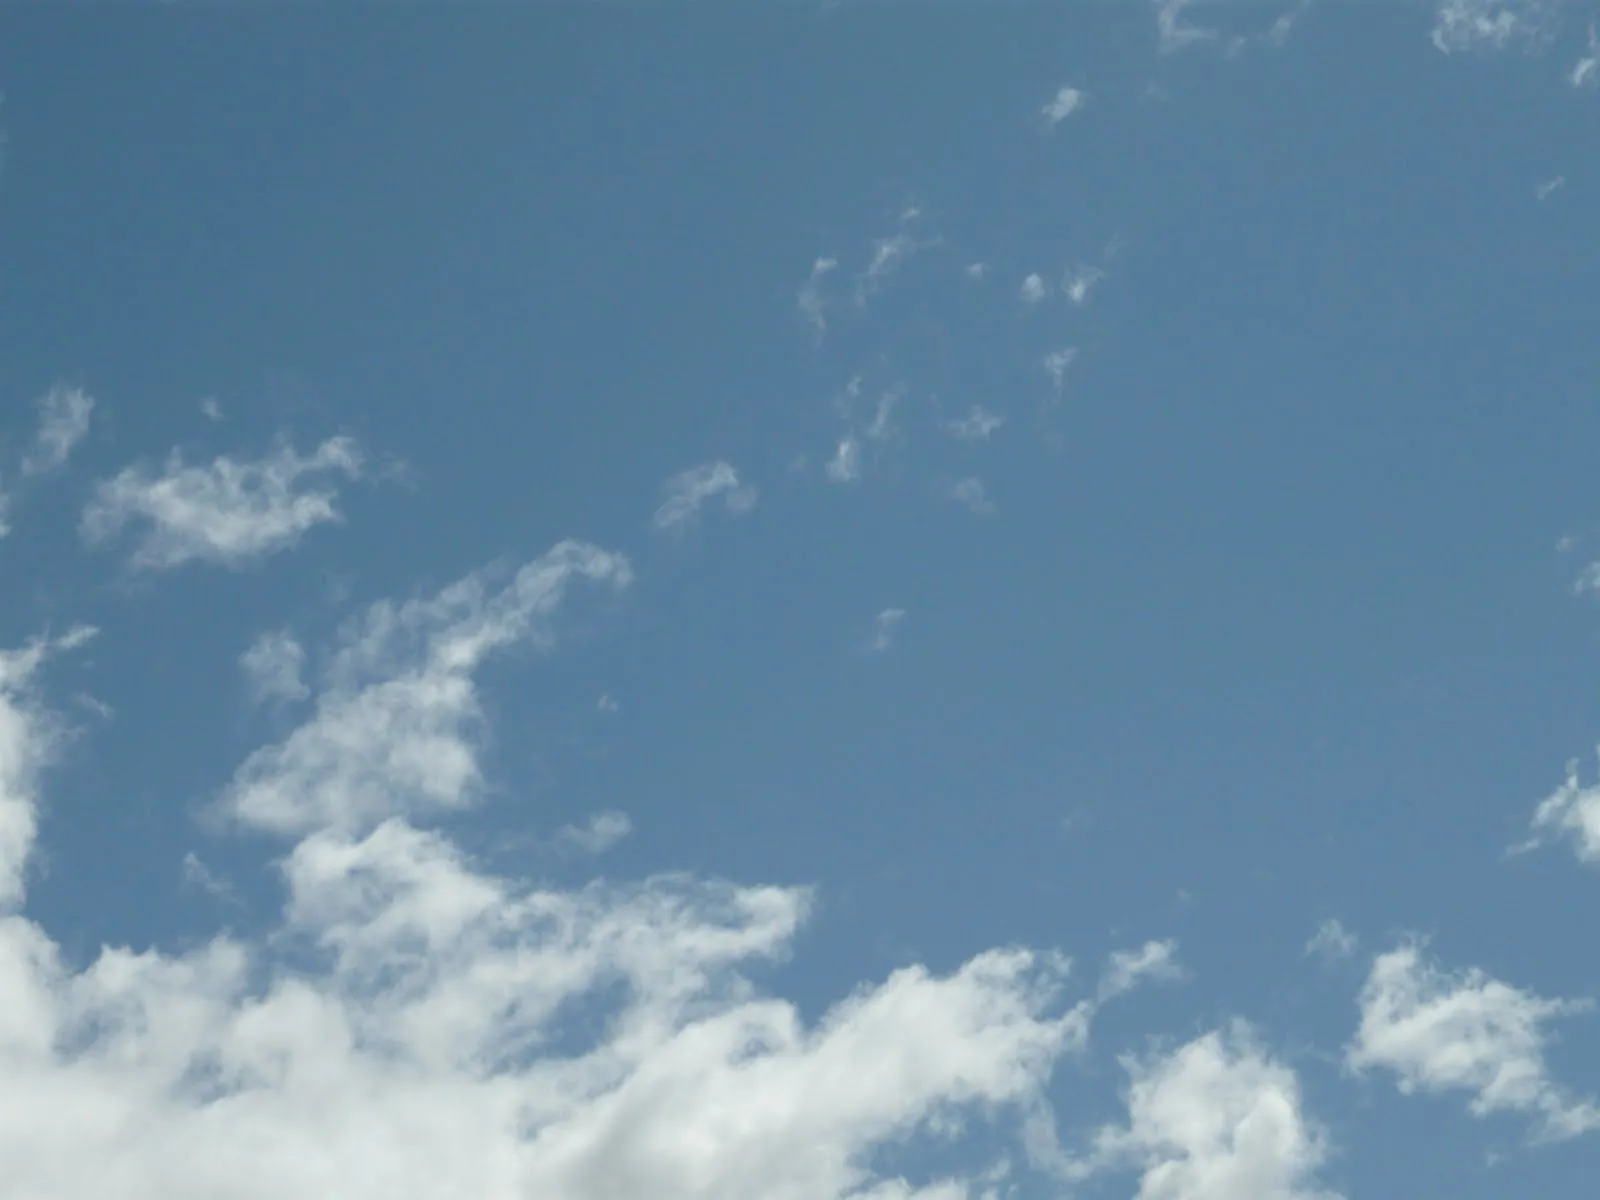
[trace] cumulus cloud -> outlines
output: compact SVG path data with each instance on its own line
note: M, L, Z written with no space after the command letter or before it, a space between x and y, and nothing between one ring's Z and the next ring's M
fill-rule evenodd
M1041 111L1046 123L1046 129L1053 129L1068 117L1080 110L1087 99L1087 94L1078 88L1063 85L1043 107Z
M1004 422L1004 418L980 405L975 405L966 416L947 420L941 423L944 430L951 435L962 440L971 441L987 440Z
M988 495L986 487L980 478L973 476L960 479L951 485L949 493L951 499L976 515L991 515L996 511L996 507Z
M1548 1021L1588 1010L1586 1002L1545 999L1492 978L1476 968L1453 974L1425 961L1417 944L1409 944L1377 957L1361 993L1359 1030L1346 1052L1346 1063L1357 1072L1379 1067L1393 1074L1402 1093L1467 1092L1471 1112L1480 1118L1496 1112L1515 1112L1534 1118L1541 1138L1560 1139L1600 1129L1600 1110L1592 1100L1577 1100L1550 1077L1544 1055Z
M1049 293L1049 289L1042 277L1036 273L1032 273L1025 277L1019 288L1019 297L1025 305L1034 306L1046 299Z
M653 516L653 523L658 530L673 532L682 530L692 524L706 501L721 495L729 513L739 515L747 512L754 506L758 494L753 486L741 485L738 473L732 465L722 461L714 461L684 470L667 481L663 488L664 500Z
M880 1148L918 1136L957 1137L962 1124L1038 1112L1055 1062L1085 1043L1085 1007L1063 1007L1066 960L1017 949L982 952L946 975L911 966L854 992L812 1024L749 981L748 966L785 955L811 904L806 890L668 876L559 891L492 874L419 820L477 798L477 744L460 733L474 706L471 673L489 651L518 639L547 646L552 612L577 578L621 586L626 563L598 548L565 542L492 589L476 574L429 600L378 604L350 626L302 727L243 765L227 798L240 820L296 838L278 865L286 895L280 920L257 941L222 934L181 953L108 946L83 969L72 968L42 928L22 915L0 917L0 1147L9 1191L24 1196L268 1200L299 1194L398 1200L458 1194L485 1197L836 1200L957 1200L997 1177L990 1169L910 1180L883 1172ZM47 646L0 657L0 877L14 905L34 829L36 769L55 749L48 720L26 684Z
M1584 786L1580 780L1577 761L1567 763L1567 774L1563 783L1537 806L1530 823L1530 839L1513 848L1513 852L1521 852L1535 848L1551 838L1563 838L1570 841L1578 858L1587 863L1600 863L1600 785Z
M884 609L878 613L874 620L873 632L867 647L870 652L881 653L891 648L894 643L898 629L906 614L904 609L893 607Z
M1307 943L1304 950L1306 956L1321 958L1328 961L1347 959L1354 955L1359 945L1358 937L1344 927L1339 920L1331 918L1322 922L1317 931Z
M246 676L252 697L258 703L277 701L293 702L305 699L310 691L302 679L305 657L304 650L295 638L286 631L280 630L261 634L240 658L240 665Z
M1554 0L1440 0L1435 9L1431 40L1437 49L1446 54L1468 51L1499 51L1517 43L1533 42L1548 33L1557 5Z
M40 414L39 425L32 447L21 464L24 475L44 474L60 468L88 431L95 402L91 396L81 389L55 385L38 402Z
M1316 1174L1328 1156L1324 1138L1305 1114L1296 1073L1267 1054L1248 1025L1238 1022L1187 1043L1169 1053L1121 1060L1130 1078L1127 1125L1102 1128L1086 1158L1066 1163L1064 1174L1081 1179L1111 1169L1133 1169L1140 1175L1137 1200L1339 1200L1335 1194L1316 1185Z
M284 442L258 461L240 462L222 455L206 466L186 466L176 450L159 473L131 466L99 486L79 525L85 538L94 543L114 536L131 524L144 528L131 562L139 569L165 569L200 560L233 568L292 547L310 528L340 520L335 477L359 478L363 458L352 440L341 437L329 439L306 457Z

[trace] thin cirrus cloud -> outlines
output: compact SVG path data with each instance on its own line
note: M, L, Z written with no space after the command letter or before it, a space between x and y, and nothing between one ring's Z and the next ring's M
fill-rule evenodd
M176 450L160 471L131 466L99 486L81 518L80 531L89 542L103 542L133 525L143 530L130 560L136 569L161 570L197 561L236 568L294 546L311 528L340 520L337 478L359 479L364 457L350 438L335 436L304 457L285 441L260 459L241 462L222 455L205 465L186 465Z
M81 388L55 385L39 400L40 422L32 447L21 464L24 475L44 474L60 468L88 432L96 400Z
M819 257L814 262L809 275L797 294L796 306L801 316L812 328L819 342L827 327L827 305L824 289L826 277L838 268L837 260L830 257Z
M692 526L706 503L719 496L723 497L726 510L735 515L742 515L754 507L759 494L754 487L742 484L738 472L731 464L719 460L698 465L674 475L663 487L664 498L651 520L655 528L665 532L680 532Z
M894 644L901 624L906 614L904 608L890 607L880 611L874 619L872 634L867 645L868 652L881 653L890 649Z
M1567 76L1570 86L1579 89L1600 87L1600 30L1592 24L1588 27L1587 42L1587 51L1575 64Z
M985 441L1004 424L1004 417L980 405L976 405L963 417L949 419L941 422L941 427L952 436L965 441Z
M1557 5L1548 0L1439 0L1434 11L1434 22L1430 37L1434 46L1443 53L1498 51L1517 43L1531 42L1548 32Z
M986 486L980 478L972 476L960 479L951 485L949 491L950 498L973 514L987 516L995 513L997 508L989 496Z
M812 904L806 889L708 882L678 875L559 891L487 873L423 818L479 798L473 672L491 651L521 640L552 647L551 623L576 583L627 587L625 559L570 541L529 562L500 587L475 573L427 600L375 605L347 628L303 725L243 764L224 800L245 826L292 839L279 865L286 900L276 926L253 940L223 933L181 952L108 946L84 967L70 967L44 929L17 910L36 831L41 770L64 746L32 680L46 659L81 642L81 634L0 656L0 903L12 911L0 921L0 1156L15 1194L66 1199L106 1195L273 1200L292 1193L397 1200L461 1193L496 1200L532 1195L598 1200L602 1197L958 1197L1005 1176L1004 1165L912 1183L882 1171L879 1149L971 1118L1038 1133L1044 1088L1058 1060L1085 1047L1092 1003L1062 1004L1067 961L1018 949L983 952L945 975L910 966L854 993L809 1027L790 1003L760 994L746 967L786 955ZM1132 1141L1148 1155L1181 1154L1142 1133L1150 1101L1136 1089ZM588 1038L555 1054L541 1048L571 1038L570 1011L583 1003L597 1013ZM225 889L194 857L185 864L192 886Z
M310 692L302 677L306 654L297 640L285 630L261 634L240 658L240 665L246 676L252 698L256 703L295 702L307 698Z
M1306 956L1319 958L1329 962L1347 959L1353 956L1359 948L1359 938L1334 917L1322 922L1317 931L1303 949Z
M1476 969L1450 973L1423 958L1421 947L1413 942L1376 957L1361 994L1359 1029L1346 1051L1346 1063L1356 1073L1379 1068L1393 1075L1401 1093L1467 1093L1470 1111L1479 1118L1498 1112L1520 1113L1534 1119L1537 1138L1557 1141L1600 1129L1600 1109L1592 1099L1576 1099L1550 1076L1544 1053L1549 1021L1589 1010L1588 1002L1547 999L1497 980Z

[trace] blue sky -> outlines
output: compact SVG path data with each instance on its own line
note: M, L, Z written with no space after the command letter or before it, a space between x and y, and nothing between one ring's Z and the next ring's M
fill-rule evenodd
M1599 8L1554 0L1251 4L15 7L0 15L0 572L0 1155L18 1200L217 1197L1112 1198L1171 1200L1581 1196L1600 1165L1600 982L1580 931L1597 895L1600 499L1594 493Z

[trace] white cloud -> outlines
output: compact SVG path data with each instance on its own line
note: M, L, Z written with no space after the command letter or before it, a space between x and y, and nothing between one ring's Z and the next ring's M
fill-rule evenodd
M1575 88L1593 88L1600 84L1600 33L1592 23L1588 29L1587 52L1573 67L1568 77L1569 83Z
M949 492L950 498L960 504L974 514L983 515L992 515L997 509L987 494L987 490L982 480L976 477L965 477L952 484Z
M1567 763L1567 774L1563 784L1537 806L1530 824L1530 839L1512 848L1513 853L1519 853L1536 848L1549 838L1565 838L1571 841L1578 858L1586 863L1600 863L1600 785L1586 787L1581 784L1576 760Z
M208 397L200 402L200 411L207 419L213 422L219 422L223 420L224 416L218 402L213 398Z
M1077 348L1067 347L1047 353L1041 361L1042 367L1050 378L1055 392L1059 395L1064 387L1065 375L1077 355Z
M1216 30L1191 24L1183 18L1184 10L1190 7L1192 0L1156 0L1156 14L1159 51L1165 55L1187 49L1198 44L1212 42L1220 36Z
M760 993L744 967L785 955L811 904L806 890L667 877L554 891L484 872L445 836L412 824L426 813L471 803L480 774L473 744L451 731L473 706L470 672L489 650L520 636L539 641L569 579L625 580L620 557L566 542L492 592L474 575L429 601L377 605L352 626L304 726L242 767L231 796L237 816L299 838L279 864L286 895L281 921L255 942L222 934L184 953L107 947L83 970L71 968L41 927L22 916L0 917L0 1147L8 1193L36 1197L271 1200L295 1194L390 1200L438 1197L695 1200L957 1200L1000 1178L996 1171L909 1181L883 1174L879 1148L979 1121L1036 1112L1056 1060L1085 1042L1084 1007L1060 1011L1066 961L1015 949L981 953L945 976L913 966L856 991L808 1026L792 1004ZM49 721L23 691L42 648L0 657L0 848L13 902L33 834L35 769L54 749ZM249 792L271 780L272 803Z
M826 329L826 303L823 293L823 288L826 277L837 268L837 261L830 257L819 257L814 262L808 278L799 291L797 298L797 306L803 318L811 325L820 340Z
M1078 88L1063 85L1041 111L1048 129L1054 129L1059 123L1079 110L1087 100L1087 94Z
M971 263L964 269L964 273L969 280L980 281L988 275L991 269L989 264L980 261Z
M293 546L302 535L319 524L340 521L334 477L359 478L363 458L349 438L332 438L304 458L285 443L260 460L241 463L223 455L206 466L185 466L175 450L161 474L130 467L100 486L83 515L80 528L87 539L97 541L113 536L131 523L148 526L133 556L133 566L145 569L171 568L195 560L235 567Z
M1183 972L1176 959L1177 943L1171 940L1149 942L1135 950L1113 952L1098 990L1098 997L1102 1002L1126 993L1145 981L1172 981L1182 978Z
M898 629L905 616L905 609L892 607L881 610L874 620L874 630L867 647L870 652L884 652L894 644Z
M1307 943L1304 950L1305 955L1319 957L1329 961L1347 959L1354 955L1359 945L1359 937L1346 929L1339 920L1331 918L1322 922L1317 931Z
M1464 51L1498 51L1518 42L1534 42L1547 33L1558 4L1553 0L1439 0L1435 12L1431 40L1436 48L1446 54Z
M594 815L584 826L564 826L557 838L559 843L591 854L599 854L613 846L629 835L633 829L632 821L622 812L608 811Z
M1062 291L1074 305L1081 307L1087 303L1093 290L1105 277L1105 271L1099 268L1090 266L1080 266L1068 272L1062 280Z
M295 702L309 697L309 690L302 678L305 656L304 650L293 636L285 630L262 633L240 658L240 665L247 677L253 699L259 703L278 701Z
M1024 304L1031 306L1036 305L1046 299L1049 293L1049 289L1041 276L1035 272L1025 277L1019 289L1019 297Z
M610 714L619 711L620 705L618 701L609 693L603 693L599 698L597 702L597 710L601 712Z
M825 466L825 473L829 479L836 483L848 483L857 481L861 474L861 464L860 441L853 435L847 435L840 440L832 457Z
M705 501L721 495L729 512L737 516L747 512L755 505L758 493L753 486L741 485L738 473L732 465L721 460L700 465L681 472L668 480L663 489L665 499L652 517L656 529L670 532L682 530L692 524Z
M1470 1092L1470 1111L1479 1118L1497 1112L1519 1112L1537 1119L1540 1136L1553 1140L1600 1129L1600 1112L1591 1101L1577 1101L1550 1078L1544 1058L1547 1021L1587 1010L1587 1003L1544 999L1496 980L1475 969L1450 974L1423 960L1418 947L1411 943L1377 957L1360 996L1360 1027L1345 1056L1350 1069L1361 1071L1377 1067L1392 1072L1402 1093Z
M1247 1025L1236 1023L1226 1029L1207 1034L1165 1055L1121 1060L1130 1077L1127 1126L1102 1128L1087 1159L1066 1165L1067 1176L1082 1178L1113 1168L1133 1169L1141 1174L1136 1200L1339 1200L1335 1194L1317 1186L1315 1176L1327 1156L1325 1141L1303 1113L1299 1084L1294 1072L1265 1053Z
M952 419L942 422L942 429L961 440L974 441L987 440L1004 422L1004 418L980 405L975 405L965 417Z
M215 875L193 851L186 853L182 865L182 881L185 887L199 889L215 899L231 903L238 903L237 895L231 885L225 880Z
M1537 185L1535 192L1536 199L1542 201L1546 199L1553 193L1565 185L1566 181L1564 176L1558 175Z
M94 399L81 389L55 385L39 400L40 421L33 445L22 464L24 475L44 474L61 467L74 449L87 433L95 403Z
M64 726L40 704L34 690L34 676L44 662L59 652L74 650L96 635L94 628L80 625L59 638L38 638L21 651L0 652L0 929L9 918L3 914L23 898L25 872L37 830L37 789L40 774L57 756L65 735ZM0 1048L4 1047L5 997L4 967L0 964Z
M475 746L484 724L471 674L492 651L524 640L540 646L549 644L548 619L571 584L584 580L620 588L632 581L627 560L582 543L565 542L521 567L505 585L495 590L483 574L469 575L431 599L373 605L332 663L310 719L282 742L258 749L244 761L222 797L222 809L242 823L283 834L317 828L361 830L401 813L455 808L473 801L480 787Z
M874 240L872 254L866 269L857 280L856 298L858 305L863 305L911 257L938 244L938 238L919 238L911 231L922 215L917 206L909 206L900 213L898 229L890 235Z

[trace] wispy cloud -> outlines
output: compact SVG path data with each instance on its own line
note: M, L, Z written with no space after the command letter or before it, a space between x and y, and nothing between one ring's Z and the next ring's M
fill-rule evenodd
M1055 393L1059 396L1063 390L1066 372L1076 358L1078 352L1076 347L1065 347L1050 352L1043 357L1041 364L1045 372L1050 379Z
M963 270L964 275L971 281L980 281L987 277L991 269L990 265L985 262L979 261L968 264Z
M1220 36L1217 30L1196 25L1186 20L1183 14L1190 6L1193 0L1156 0L1156 15L1159 51L1163 54L1175 53L1197 45L1216 41Z
M140 467L129 468L98 487L80 522L83 535L92 543L107 539L131 524L145 527L131 561L137 569L166 569L197 560L234 568L294 546L303 534L321 524L340 521L335 477L359 478L363 459L352 439L331 438L305 457L285 443L259 460L241 463L223 455L204 466L186 466L176 450L159 473Z
M498 589L482 574L467 576L430 599L372 606L332 662L312 716L287 739L256 751L241 765L219 801L220 811L247 825L284 834L316 828L365 829L396 815L460 806L474 797L478 782L475 749L483 718L471 676L493 651L515 643L549 644L548 618L568 590L582 581L622 588L632 581L627 560L582 543L566 542L524 565Z
M296 702L309 697L309 689L302 678L305 654L299 642L287 631L280 630L261 634L240 658L240 665L246 676L252 697L257 703Z
M1101 268L1090 266L1078 266L1066 273L1061 284L1062 291L1074 305L1081 307L1087 303L1093 290L1106 277L1106 272Z
M1304 947L1304 954L1308 957L1316 957L1328 961L1348 959L1355 954L1359 946L1358 936L1345 928L1339 920L1330 918L1322 922L1317 931Z
M631 820L622 812L606 811L595 815L582 826L564 826L557 837L558 844L589 854L599 854L609 849L632 833L633 827Z
M1588 28L1587 41L1587 53L1577 61L1567 77L1573 88L1593 88L1600 84L1600 33L1592 23Z
M921 210L914 205L901 210L897 230L887 236L874 240L868 266L857 279L856 300L858 305L863 305L912 257L939 244L939 239L932 236L920 237L913 232L921 220Z
M940 426L949 434L962 440L971 441L987 440L1004 422L1004 417L980 405L975 405L966 416L943 421Z
M1498 1112L1518 1112L1536 1119L1541 1139L1561 1139L1600 1129L1600 1110L1592 1100L1576 1100L1550 1077L1544 1056L1547 1022L1588 1010L1589 1003L1546 999L1496 980L1475 969L1451 974L1423 960L1418 944L1409 944L1377 957L1360 996L1360 1027L1346 1054L1347 1065L1357 1072L1379 1067L1393 1074L1402 1093L1468 1092L1470 1110L1479 1118Z
M195 889L203 892L215 899L233 904L240 903L236 891L227 880L216 875L193 851L185 853L182 865L181 882L186 889Z
M797 307L802 317L810 324L819 340L825 334L827 323L826 314L827 306L824 294L824 286L827 276L837 269L838 262L832 257L819 257L814 262L806 282L801 286L797 298Z
M852 434L846 434L838 443L834 453L824 467L827 478L833 482L843 484L858 481L861 475L861 442Z
M1600 784L1585 787L1581 782L1577 764L1575 760L1568 763L1564 782L1538 805L1531 820L1529 839L1511 848L1513 853L1522 853L1534 849L1553 838L1565 839L1571 842L1578 858L1583 862L1600 864Z
M986 487L981 478L970 476L958 480L951 485L949 493L951 499L977 515L991 515L996 512L996 507L988 495Z
M1548 33L1558 5L1552 0L1439 0L1435 9L1431 40L1436 49L1446 54L1468 51L1498 51L1516 43L1534 42Z
M1566 184L1565 176L1558 175L1539 184L1535 190L1536 199L1542 202Z
M891 648L895 641L899 627L906 614L904 609L891 607L880 611L874 619L873 631L867 647L870 652L884 652Z
M1045 300L1049 294L1049 289L1042 276L1037 273L1032 273L1025 277L1019 288L1019 298L1026 306L1034 306Z
M664 500L654 514L653 524L660 531L679 532L693 524L704 504L719 495L723 497L727 510L734 515L742 515L754 507L759 494L753 486L741 484L737 470L726 461L713 461L685 470L669 479L663 488Z
M1177 943L1172 940L1148 942L1138 949L1113 953L1098 989L1098 998L1102 1002L1121 995L1148 981L1173 981L1183 978L1183 972L1177 961Z
M1047 129L1053 129L1064 120L1080 110L1087 100L1087 93L1075 87L1063 85L1043 107L1041 111Z
M81 389L56 384L39 401L39 425L32 447L22 463L22 472L26 475L44 474L62 467L77 444L87 435L95 403L94 399Z

